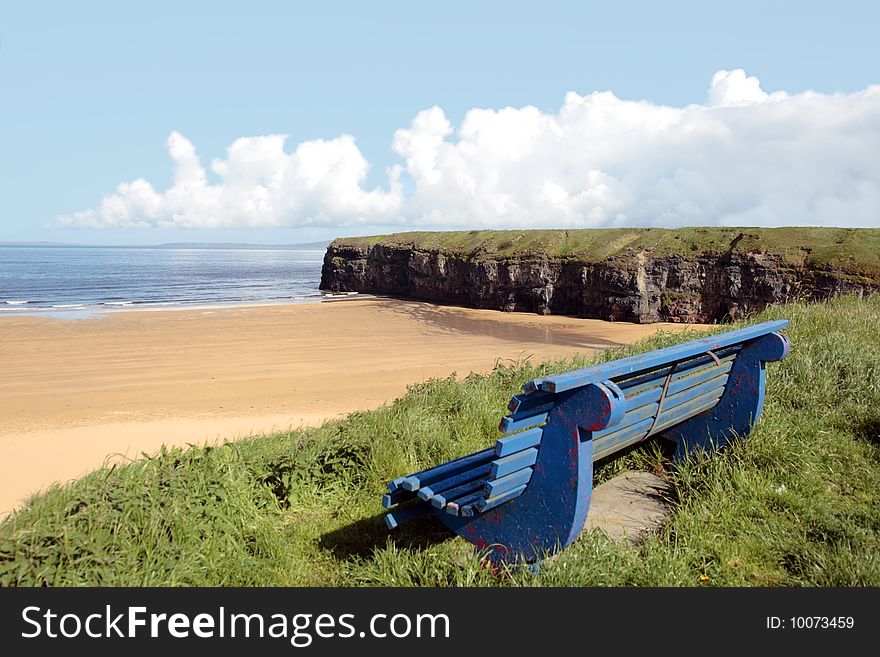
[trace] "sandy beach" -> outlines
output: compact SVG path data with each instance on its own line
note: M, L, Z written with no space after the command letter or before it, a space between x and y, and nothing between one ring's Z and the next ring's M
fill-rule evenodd
M82 320L39 317L0 317L0 357L4 366L0 387L0 518L29 496L54 482L64 482L114 460L132 459L167 445L197 444L310 425L354 411L375 408L404 394L406 386L432 377L490 371L498 358L541 360L628 343L660 330L683 330L686 326L671 324L646 325L435 306L430 304L382 300L350 300L330 303L156 311L117 311Z

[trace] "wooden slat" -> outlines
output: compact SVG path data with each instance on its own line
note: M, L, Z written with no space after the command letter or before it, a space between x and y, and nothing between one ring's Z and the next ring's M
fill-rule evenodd
M642 422L643 420L653 418L659 408L659 403L655 403L643 405L627 412L619 423L605 429L592 433L593 440L596 441L606 436L626 430L632 425Z
M628 411L646 405L652 404L658 402L662 394L663 382L662 378L659 382L655 382L650 388L645 388L632 397L626 399L626 406Z
M647 432L650 428L653 421L652 416L638 423L629 426L617 432L603 436L601 439L596 439L593 445L593 460L595 461L623 449L628 446L643 439L647 436Z
M521 495L526 489L528 485L522 485L499 495L486 499L477 501L474 506L476 512L486 512Z
M671 411L678 406L701 396L708 392L725 386L729 375L723 374L719 376L705 381L697 385L682 391L675 394L668 394L663 402L661 416Z
M513 396L508 405L508 411L513 415L534 411L534 409L553 405L555 400L555 395L551 393L539 392L523 393Z
M709 350L717 350L727 346L755 339L764 335L786 328L790 322L786 320L768 322L721 334L711 336L686 343L602 364L547 377L540 381L540 388L545 391L557 393L608 379L612 379L659 367L671 362L680 361L700 355Z
M712 378L729 373L733 362L727 362L718 367L713 364L712 368L701 369L686 377L673 377L667 391L667 398L697 384ZM656 382L649 388L644 388L634 396L626 398L627 412L645 405L653 404L659 401L663 387L663 381ZM663 402L665 407L667 402Z
M544 379L534 379L523 384L522 389L525 394L532 394L540 390L540 386L543 380Z
M474 503L480 500L484 500L482 490L470 495L455 501L459 506L459 510L458 515L468 517L474 515L475 507Z
M402 487L411 491L416 491L422 486L428 485L440 479L457 474L473 466L486 461L494 457L494 447L465 456L406 477L402 483Z
M730 361L719 366L714 364L705 366L684 377L674 377L671 381L667 391L667 396L670 396L693 387L706 381L729 373L734 363Z
M386 525L389 529L393 529L404 523L418 518L428 514L432 511L429 506L421 502L417 502L399 508L385 515L385 521Z
M498 439L495 445L494 452L496 457L504 457L531 447L536 447L540 444L543 433L543 428L534 428L515 435Z
M405 476L396 478L389 483L387 487L389 492L393 492L397 490L402 484L402 483L406 478Z
M658 421L653 427L652 436L701 413L706 411L717 405L724 388L718 387L692 399L668 409L664 405L664 409ZM640 422L595 440L593 448L593 460L595 461L620 451L648 437L647 431L651 428L653 418L649 418Z
M556 401L551 401L513 413L508 413L505 417L510 419L510 421L516 421L525 419L537 415L545 414L554 408ZM552 398L555 398L555 395L547 395Z
M438 494L434 495L431 499L431 505L436 508L442 508L450 502L455 501L462 497L481 490L484 486L486 478L479 478L467 482Z
M500 478L486 481L484 488L484 497L488 498L499 495L519 486L526 484L530 481L533 471L532 467L527 467Z
M492 464L487 462L465 471L457 475L436 482L428 486L422 487L418 492L419 499L429 500L434 496L476 479L485 479L489 474Z
M670 387L679 390L686 388L690 379L700 376L710 377L716 374L731 371L736 355L720 360L720 365L716 365L714 362L702 364L698 367L685 369L681 371L677 370L670 379ZM626 390L627 408L631 408L647 401L655 401L660 397L652 393L662 390L665 380L665 376L652 381Z
M490 476L491 479L496 479L521 469L535 464L537 458L538 450L534 448L529 448L506 457L500 458L493 461Z
M659 418L652 431L652 435L659 433L696 415L712 408L717 404L724 391L723 386L709 391L699 397L694 398L669 410L664 409Z
M554 400L546 403L514 413L508 413L506 416L514 420L522 419L543 413L547 413L555 407L556 403ZM555 395L548 395L551 397L555 397Z
M513 433L531 427L542 424L547 420L548 414L549 413L545 412L534 415L522 417L521 419L516 420L509 416L504 416L499 425L499 430L503 433Z
M685 361L671 362L653 370L625 378L618 378L615 382L625 393L627 399L658 383L662 384L674 363L675 369L672 380L686 376L703 367L710 365L718 366L715 360L706 354ZM716 355L720 363L733 362L741 349L741 345L733 345L717 351Z
M397 489L382 496L382 507L387 509L396 504L414 498L414 494L413 493L402 488L397 488Z

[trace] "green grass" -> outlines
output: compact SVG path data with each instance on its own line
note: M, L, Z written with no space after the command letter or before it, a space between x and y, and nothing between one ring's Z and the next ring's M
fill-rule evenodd
M880 278L880 229L804 227L757 228L692 227L673 229L651 228L616 228L610 229L495 231L413 232L390 235L336 239L332 247L370 247L380 244L391 247L413 247L474 260L489 258L517 260L551 257L592 262L631 257L643 252L655 257L678 257L690 259L703 254L711 254L767 252L777 255L788 265L816 270L836 270L854 277Z
M490 375L431 381L414 387L392 405L306 431L242 441L214 448L173 449L122 467L105 469L36 497L0 525L0 585L486 585L497 586L592 585L880 585L880 297L771 308L753 320L790 318L791 355L768 366L768 394L762 420L748 439L719 454L698 456L674 469L654 443L598 467L597 482L632 467L668 471L674 491L674 511L666 528L637 547L614 545L600 534L585 534L536 576L515 569L499 574L481 568L468 543L449 534L432 517L389 533L381 520L380 496L388 479L490 445L497 436L496 423L509 396L531 377L586 364L587 358L547 364L500 363ZM663 334L627 349L602 353L601 361L694 338L692 334Z

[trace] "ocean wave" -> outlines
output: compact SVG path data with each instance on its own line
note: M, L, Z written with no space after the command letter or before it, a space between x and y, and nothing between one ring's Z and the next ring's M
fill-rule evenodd
M125 306L134 304L136 302L132 300L128 300L126 301L108 301L102 302L102 305L113 306Z
M27 304L31 302L27 300L7 300L6 299L5 304L14 306Z
M58 309L79 308L85 307L88 304L54 304L50 307Z

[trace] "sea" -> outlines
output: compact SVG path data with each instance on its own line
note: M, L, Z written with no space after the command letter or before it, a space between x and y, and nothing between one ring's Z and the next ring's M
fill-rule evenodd
M0 246L0 316L14 314L46 314L57 315L91 313L117 309L164 309L222 305L245 305L320 301L319 284L324 248L219 248Z

